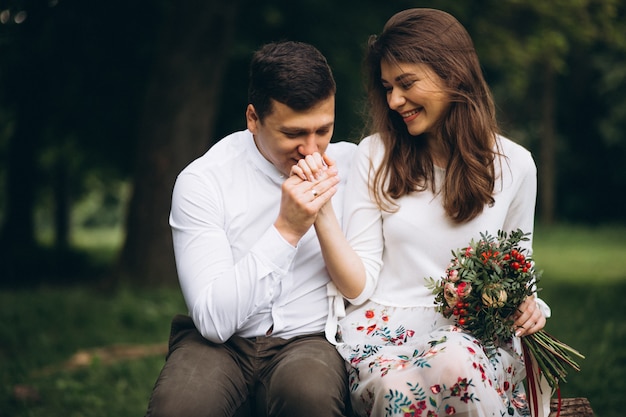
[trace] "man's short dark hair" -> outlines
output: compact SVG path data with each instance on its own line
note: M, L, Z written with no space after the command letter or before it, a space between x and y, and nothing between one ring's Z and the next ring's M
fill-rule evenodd
M296 111L307 110L336 93L336 86L332 73L326 59L319 50L309 44L292 41L284 41L266 44L254 53L250 66L248 97L249 103L253 105L258 116L261 120L272 111L272 100L276 100Z

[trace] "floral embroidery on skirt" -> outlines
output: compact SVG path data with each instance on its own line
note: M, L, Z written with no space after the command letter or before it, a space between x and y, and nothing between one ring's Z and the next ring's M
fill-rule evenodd
M347 362L353 409L361 416L385 417L390 416L500 416L526 417L530 415L523 385L525 371L522 357L513 347L497 349L494 355L487 355L479 341L461 330L430 307L388 307L371 301L353 310L340 321L341 340L337 349Z

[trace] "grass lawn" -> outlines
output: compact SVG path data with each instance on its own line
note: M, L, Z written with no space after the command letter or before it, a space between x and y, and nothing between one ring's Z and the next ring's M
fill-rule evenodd
M623 417L626 412L626 324L614 311L625 306L624 297L626 290L626 226L605 226L597 228L560 226L551 228L537 228L534 240L535 258L538 268L543 270L540 295L552 307L552 315L546 327L547 331L580 351L587 357L580 362L581 372L571 373L561 389L562 397L587 397L597 417Z
M159 353L132 360L113 361L103 352L90 354L92 348L130 345L148 348L165 347L169 333L169 323L173 315L186 311L179 290L118 291L112 294L105 294L83 287L65 288L41 288L30 291L24 290L0 293L0 417L55 416L61 417L112 416L143 416L152 387L163 364L163 354Z
M179 289L120 290L107 294L82 285L59 288L43 287L30 290L0 291L0 417L44 416L48 417L143 416L155 380L163 364L163 350L168 336L170 317L185 310ZM562 397L588 397L597 417L622 417L626 408L626 324L612 311L624 305L626 291L626 226L597 228L561 226L552 228L538 228L535 237L535 257L539 269L544 270L540 294L553 308L553 316L548 322L547 331L579 350L586 356L579 373L570 373L567 383L562 385ZM137 358L114 360L124 350L125 345L143 349L147 355Z

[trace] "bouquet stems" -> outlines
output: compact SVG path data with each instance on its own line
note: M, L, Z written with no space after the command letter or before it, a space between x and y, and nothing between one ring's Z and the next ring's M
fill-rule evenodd
M566 377L567 373L566 368L570 367L579 372L580 367L576 361L577 358L584 359L583 355L575 349L560 341L542 329L541 331L525 336L521 338L522 343L534 357L542 374L549 384L551 388L557 389L560 382L566 382Z

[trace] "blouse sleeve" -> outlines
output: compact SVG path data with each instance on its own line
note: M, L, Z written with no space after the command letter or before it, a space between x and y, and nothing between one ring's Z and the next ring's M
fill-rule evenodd
M519 182L516 193L508 210L504 225L504 230L515 230L519 228L523 231L534 231L534 219L537 189L537 169L531 154L525 149L518 147L520 155L515 155L515 160L519 165L518 167L519 171L516 177ZM551 316L551 309L545 301L537 296L537 303L544 316L547 318ZM532 253L532 245L534 233L532 233L528 242L522 242L529 252Z
M345 233L349 243L363 261L366 273L366 281L363 291L355 298L347 300L352 304L359 305L366 301L374 292L382 265L382 258L384 242L382 228L382 215L380 210L371 195L370 186L374 172L373 167L380 163L382 156L382 147L375 136L363 139L360 143L354 159L348 179L344 205L343 224Z

